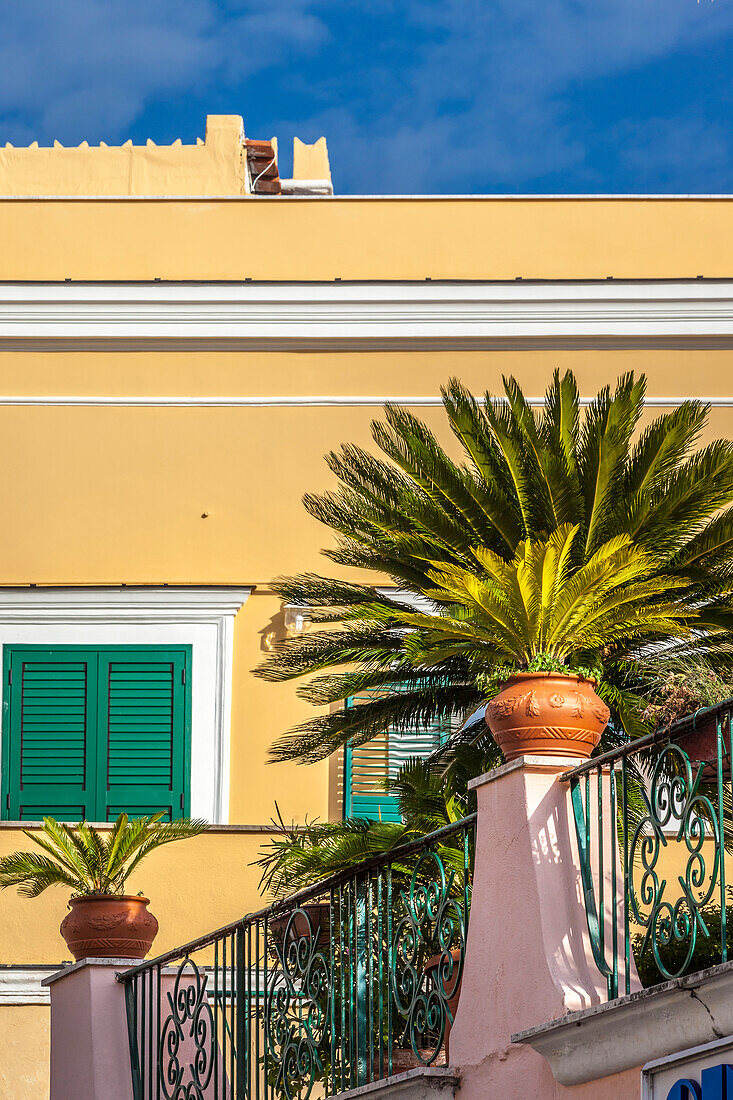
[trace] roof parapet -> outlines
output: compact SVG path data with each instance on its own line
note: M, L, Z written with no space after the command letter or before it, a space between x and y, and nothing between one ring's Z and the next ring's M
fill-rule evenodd
M277 158L277 141L246 140L242 116L236 115L207 115L205 139L189 145L178 138L168 145L158 145L149 137L144 145L134 145L129 139L120 146L111 146L102 141L96 147L83 140L78 146L65 147L56 139L51 147L40 147L36 141L25 147L15 147L8 141L0 151L0 197L98 197L102 196L199 197L213 196L278 195L282 193L332 194L325 138L310 146L294 139L294 175L302 183L298 189L281 187ZM308 171L312 166L318 166L318 171Z

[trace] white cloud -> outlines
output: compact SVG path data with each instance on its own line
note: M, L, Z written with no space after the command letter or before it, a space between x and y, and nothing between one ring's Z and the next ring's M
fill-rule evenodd
M270 0L265 7L254 0L229 5L225 12L212 0L62 0L25 0L4 7L0 55L0 140L82 141L119 140L153 99L208 87L213 80L240 80L279 60L283 49L311 50L327 37L326 25L310 11L306 0Z
M266 132L312 139L327 134L338 190L385 192L529 188L544 176L562 181L564 172L594 182L588 155L589 128L577 114L586 87L594 89L642 66L720 41L733 31L733 3L689 0L346 0L107 0L28 0L5 7L0 45L0 141L120 141L150 105L187 97L203 102L219 90L242 97L242 112L266 121ZM674 169L675 132L661 120L655 132L641 123L611 124L608 134L593 133L625 169L653 176L653 156L672 179L685 177L683 162ZM710 171L727 156L728 140L711 132ZM697 119L695 139L705 141L705 119Z
M310 133L325 132L341 153L336 166L349 190L469 191L484 187L520 187L549 174L582 173L587 155L583 130L575 121L568 104L582 95L582 85L609 79L684 49L701 48L733 32L733 5L681 0L434 0L410 5L411 18L424 35L413 50L408 68L387 79L379 91L381 110L374 116L364 103L323 110L310 120ZM354 83L371 81L367 64L362 73L353 74ZM383 4L385 27L394 5Z

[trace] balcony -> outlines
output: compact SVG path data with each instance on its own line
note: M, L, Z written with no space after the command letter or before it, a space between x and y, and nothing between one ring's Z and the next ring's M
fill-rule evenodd
M86 960L52 978L52 1099L66 1098L70 1080L115 1082L114 1100L299 1100L379 1094L416 1100L461 1088L461 1100L563 1098L571 1087L573 1100L608 1100L622 1096L676 1096L674 1082L695 1080L705 1098L733 1059L733 962L728 961L730 928L728 853L733 849L730 724L732 701L592 761L528 755L474 780L478 813L144 963L130 966L119 960ZM84 1060L68 1055L72 1029L93 1034ZM74 1096L113 1100L96 1085ZM115 1059L109 1055L109 1036L118 1044Z
M297 1100L343 1094L406 1072L446 1065L463 972L474 844L474 815L349 872L336 875L288 899L120 974L124 985L135 1100L274 1098ZM449 1074L420 1074L421 1086L444 1088Z

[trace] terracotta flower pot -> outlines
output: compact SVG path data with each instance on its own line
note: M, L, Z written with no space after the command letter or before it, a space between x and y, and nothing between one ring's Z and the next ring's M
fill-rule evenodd
M511 676L498 694L487 704L486 721L507 762L525 754L589 757L598 743L610 717L610 711L594 691L596 681L579 676L549 672L520 672Z
M140 896L97 894L70 899L71 911L62 922L60 931L75 959L106 957L141 959L148 954L159 928L157 920L147 909L150 899Z
M306 903L301 907L301 911L287 911L270 918L268 922L268 930L272 939L278 946L282 946L291 917L294 916L288 934L288 945L292 942L310 937L311 931L315 937L323 929L319 942L323 944L324 936L328 937L330 926L330 905L326 903Z
M679 737L675 742L687 755L694 768L701 763L705 764L703 771L703 780L710 783L717 778L717 719L714 715L702 719L690 733ZM723 778L730 778L731 770L731 739L730 732L723 723Z

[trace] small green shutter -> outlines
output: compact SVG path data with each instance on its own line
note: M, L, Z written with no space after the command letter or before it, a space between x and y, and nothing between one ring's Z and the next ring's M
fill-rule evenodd
M428 726L406 731L399 731L389 728L362 745L345 747L344 798L346 816L396 822L401 821L396 798L384 790L386 780L395 776L406 761L413 757L426 757L445 742L450 729L449 720L442 720ZM358 705L375 697L399 691L401 685L395 684L391 688L368 691L346 700L346 707Z
M92 815L95 804L95 793L90 774L94 769L94 735L90 736L90 712L94 713L97 657L94 651L78 650L74 653L40 649L28 650L12 649L6 656L6 699L4 708L11 721L5 723L8 782L5 801L6 818L32 821L47 813L68 820Z
M122 810L136 816L162 810L169 819L189 814L190 670L190 647L56 647L6 646L3 739L3 818L33 820L49 814L62 820L111 820Z
M185 654L173 652L145 660L145 654L105 655L101 657L101 702L105 711L99 718L104 731L103 744L106 772L106 820L114 819L122 810L142 815L164 810L168 818L180 817L188 803L184 768Z

